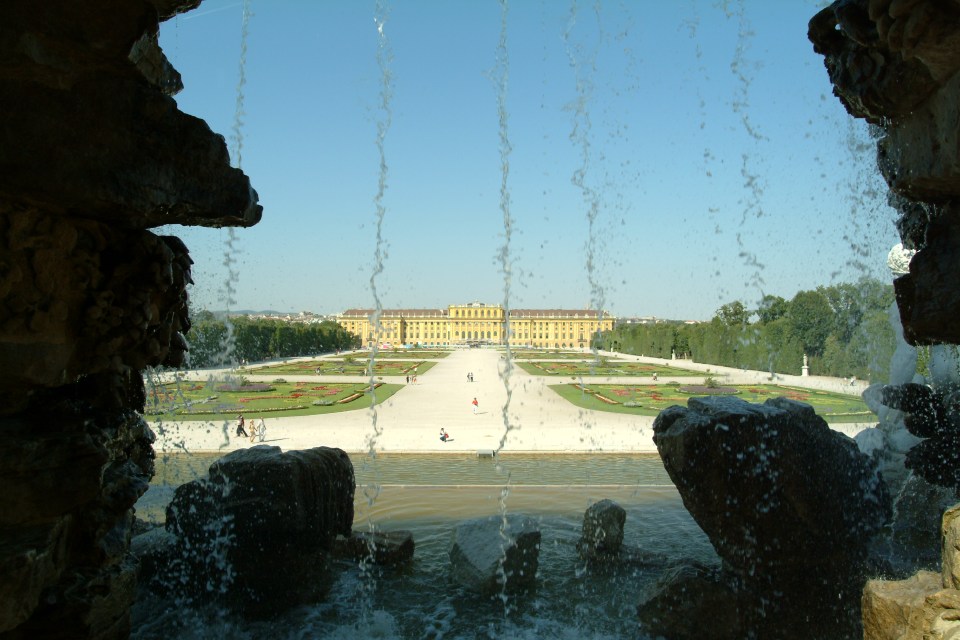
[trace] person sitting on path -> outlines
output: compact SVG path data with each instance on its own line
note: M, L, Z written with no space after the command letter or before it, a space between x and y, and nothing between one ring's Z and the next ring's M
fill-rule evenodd
M476 415L478 410L478 401L476 397L475 396L472 402L473 408L473 414Z

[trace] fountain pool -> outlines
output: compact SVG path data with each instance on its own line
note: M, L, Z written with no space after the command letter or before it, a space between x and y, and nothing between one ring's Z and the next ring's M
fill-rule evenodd
M635 607L671 567L689 559L712 565L718 561L708 540L689 515L656 455L579 454L575 455L503 455L494 461L467 455L391 455L352 457L357 476L355 529L411 530L417 545L413 564L403 569L367 569L346 562L336 565L327 602L295 609L272 621L246 621L208 606L193 606L174 597L164 602L142 593L134 609L134 638L182 637L385 638L567 637L586 638L638 637ZM454 527L465 519L499 513L503 492L510 513L524 513L538 519L543 537L536 590L506 599L482 599L449 580L449 553ZM606 497L615 500L628 511L624 543L645 552L648 562L602 568L586 566L575 551L586 506ZM163 518L163 510L176 485L201 475L216 456L175 454L158 458L154 484L137 506L138 517L155 521Z

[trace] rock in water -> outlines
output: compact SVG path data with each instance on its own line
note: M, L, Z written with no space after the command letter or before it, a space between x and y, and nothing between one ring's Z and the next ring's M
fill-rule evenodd
M739 640L745 637L740 627L738 594L725 580L718 570L698 564L688 564L671 568L660 577L656 594L638 606L637 612L643 631L651 637L666 637L672 640L698 640L705 637L714 640Z
M768 624L802 624L813 610L839 633L859 626L859 594L869 539L891 518L890 495L870 459L861 453L852 439L831 430L810 406L783 398L769 400L762 406L729 397L690 398L687 408L673 406L661 413L654 423L654 440L668 472L692 516L708 536L735 583L740 585L745 604L744 628L760 633ZM808 627L815 637L825 637Z
M353 532L351 536L346 538L338 538L335 545L334 552L336 556L348 558L356 562L370 563L381 566L400 566L410 563L413 559L415 548L415 543L412 532L404 530L385 532L380 531L370 532Z
M626 511L617 503L608 499L604 499L593 504L587 509L584 515L581 539L577 545L582 555L591 556L598 554L617 555L623 542Z
M886 488L867 457L860 453L853 440L830 429L809 405L778 397L758 406L732 397L690 398L689 408L672 407L661 413L654 423L654 440L668 473L680 492L685 506L711 540L721 558L745 575L760 571L806 570L813 564L828 564L847 557L890 518L890 500Z
M532 586L535 582L538 565L541 534L534 520L528 517L514 514L503 517L495 516L467 521L457 527L453 546L450 552L451 572L454 580L467 587L486 595L495 593L501 589L514 590Z
M177 568L196 593L223 593L225 604L253 616L269 614L297 604L321 599L326 589L325 568L335 536L351 534L355 482L352 464L343 450L324 447L283 453L278 447L261 445L229 454L210 466L209 477L179 486L167 511L166 528L177 537L181 557Z

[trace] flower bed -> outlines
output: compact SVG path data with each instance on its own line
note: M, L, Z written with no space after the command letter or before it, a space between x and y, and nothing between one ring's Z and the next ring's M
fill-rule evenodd
M225 383L216 386L214 390L222 392L264 392L276 390L271 384L260 383L236 384Z
M695 395L731 395L740 394L739 390L733 387L718 386L714 387L703 385L689 385L685 386L679 387L677 390L683 393Z

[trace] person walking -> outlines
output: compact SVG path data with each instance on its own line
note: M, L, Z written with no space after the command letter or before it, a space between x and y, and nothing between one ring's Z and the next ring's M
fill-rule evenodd
M478 411L478 401L476 397L474 397L472 402L473 408L473 414L476 415Z
M236 436L250 437L249 436L244 427L245 423L244 418L240 413L237 418L238 420L236 430Z
M266 430L264 419L260 416L259 422L254 423L251 431L250 442L253 443L258 436L260 440L258 441L263 442L265 438L265 428Z

